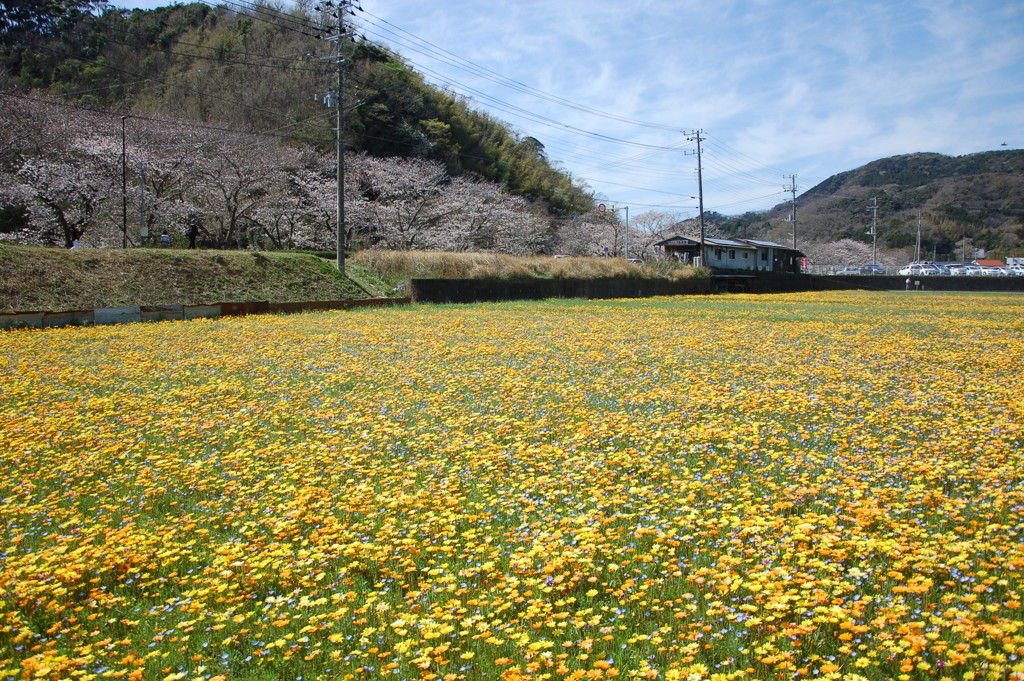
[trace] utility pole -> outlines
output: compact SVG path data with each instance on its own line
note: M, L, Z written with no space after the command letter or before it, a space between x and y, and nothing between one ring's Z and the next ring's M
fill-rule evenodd
M337 85L338 89L337 102L337 141L337 253L336 257L337 267L340 273L345 274L345 259L346 237L344 201L344 180L345 174L344 151L344 128L343 124L344 94L345 88L343 46L345 34L344 19L348 6L347 0L341 0L338 7L337 20Z
M793 249L796 250L797 246L797 234L796 211L796 191L797 187L796 182L796 174L790 176L791 184L789 188L788 188L792 195L791 202L791 215L789 219L792 224L793 236Z
M625 221L624 242L625 258L629 261L629 207L625 205Z
M344 193L345 164L344 155L344 98L345 86L343 49L344 39L348 37L345 25L345 15L350 12L351 0L338 0L337 4L332 0L328 0L317 6L319 9L332 8L336 11L336 25L337 33L326 39L338 41L335 60L337 68L337 93L327 93L325 100L327 106L337 106L336 129L337 176L337 200L336 264L340 273L345 274L345 259L346 239Z
M145 168L143 164L140 164L139 197L139 201L140 233L143 244L147 243L149 238L148 226L145 220L145 192L144 188L145 176Z
M877 216L878 210L877 201L877 197L872 199L873 203L870 207L873 211L872 226L869 232L873 237L872 265L877 263Z
M701 143L705 138L701 137L702 130L696 130L692 137L686 138L690 141L695 141L697 145L696 151L697 163L698 196L699 202L698 211L699 209L700 249L699 262L694 264L701 266L705 264L705 235L704 212L703 201L702 178L701 147Z
M127 249L127 211L126 166L126 121L129 116L121 116L122 126L122 157L121 161L122 169L122 213L123 249Z
M916 250L915 253L915 262L920 262L921 249L922 229L922 216L920 214L916 217L918 222L917 227Z
M337 105L337 249L337 268L341 274L345 274L346 229L345 218L344 191L345 166L344 151L344 97L345 87L343 46L345 34L344 23L344 17L349 5L346 0L341 0L338 9L337 67L338 100Z

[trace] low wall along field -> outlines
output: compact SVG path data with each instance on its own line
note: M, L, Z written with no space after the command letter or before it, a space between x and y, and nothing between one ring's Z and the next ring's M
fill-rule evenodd
M1024 300L1018 295L827 292L388 308L0 333L0 552L0 679L504 679L1020 679L1024 674L1024 459L1023 450Z

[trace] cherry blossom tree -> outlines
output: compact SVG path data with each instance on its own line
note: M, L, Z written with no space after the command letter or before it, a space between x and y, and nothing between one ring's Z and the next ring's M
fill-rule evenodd
M352 180L360 195L350 210L357 237L369 244L397 250L432 249L456 251L491 250L512 253L534 253L541 249L546 238L546 222L536 215L526 200L512 196L493 183L450 177L441 164L420 160L404 160L361 157Z
M22 234L28 243L71 246L73 232L85 232L88 244L107 245L111 235L106 222L113 199L119 195L120 174L113 171L113 160L120 157L120 149L114 150L110 144L111 122L83 111L82 117L73 118L67 110L44 106L31 100L3 97L4 114L13 125L6 127L0 142L3 180L0 184L4 203L21 202L30 217L29 229Z
M675 234L677 230L677 217L671 214L655 211L648 211L638 215L630 221L630 236L631 252L644 259L653 259L655 255L654 244Z
M18 238L29 243L70 245L72 233L85 230L85 246L120 246L127 230L129 246L143 243L140 232L154 234L163 229L180 234L192 216L204 225L207 243L219 247L332 250L336 244L337 190L334 155L307 147L287 145L274 138L219 130L186 123L90 112L34 100L0 97L6 116L15 124L0 131L0 209L5 217L2 238ZM357 247L406 249L479 250L526 254L549 250L559 231L530 201L510 194L497 184L449 175L441 164L420 160L386 159L349 154L345 191L347 242ZM122 198L130 220L122 222ZM595 226L602 226L597 215L589 217ZM122 171L127 191L122 196Z
M623 224L605 213L592 212L562 220L555 243L555 252L566 255L607 256L621 254Z

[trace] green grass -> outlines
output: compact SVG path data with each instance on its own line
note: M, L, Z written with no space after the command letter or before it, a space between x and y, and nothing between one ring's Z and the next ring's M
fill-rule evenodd
M27 311L55 311L136 305L201 304L256 301L289 302L357 299L385 294L376 278L353 262L353 278L340 277L332 262L308 254L162 249L116 249L72 250L0 245L0 312Z

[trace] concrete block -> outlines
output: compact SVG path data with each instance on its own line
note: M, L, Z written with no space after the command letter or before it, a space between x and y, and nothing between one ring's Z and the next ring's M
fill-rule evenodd
M215 319L221 316L221 305L185 305L183 308L183 318L187 320L191 319L206 318L210 318Z
M19 312L10 314L0 314L0 329L21 328L26 327L43 328L44 313L40 312Z
M140 316L145 321L184 320L183 305L160 305L158 306L142 306L140 309Z
M124 323L137 322L142 321L140 306L128 306L126 307L104 308L97 308L94 312L94 320L96 325L106 325Z
M93 310L76 310L72 311L48 312L44 313L43 319L42 323L44 327L58 327L74 325L91 325L95 323L95 315Z

